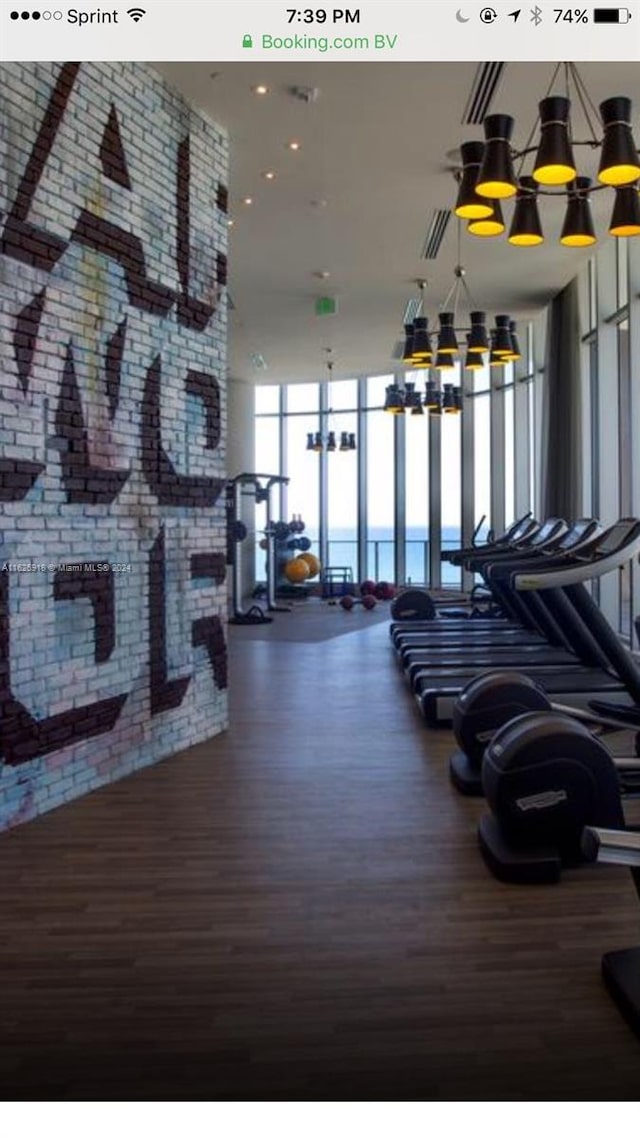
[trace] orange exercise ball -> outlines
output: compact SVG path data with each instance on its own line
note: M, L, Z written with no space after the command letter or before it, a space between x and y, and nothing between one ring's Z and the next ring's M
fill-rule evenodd
M301 553L297 559L306 561L309 567L309 577L316 577L320 572L321 568L321 564L318 558L314 554L307 552Z
M294 558L285 563L284 568L284 574L288 581L293 584L299 584L304 582L310 576L309 567L306 561L301 558Z

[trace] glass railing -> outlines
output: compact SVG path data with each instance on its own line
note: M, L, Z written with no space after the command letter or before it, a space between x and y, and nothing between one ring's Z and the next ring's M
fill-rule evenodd
M368 576L375 581L393 581L395 577L395 542L391 539L372 539L367 541L367 556ZM408 539L405 544L405 583L428 586L430 581L430 544L429 540ZM358 578L358 551L357 542L353 540L335 539L328 542L329 566L350 568L355 582ZM441 569L443 587L461 588L461 570L457 567L443 561ZM443 550L459 548L460 543L459 539L443 539L441 545Z

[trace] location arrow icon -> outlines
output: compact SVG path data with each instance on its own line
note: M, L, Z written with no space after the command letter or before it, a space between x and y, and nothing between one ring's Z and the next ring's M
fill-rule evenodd
M521 13L521 9L518 9L508 14L510 18L514 18L514 22L518 22L517 21Z

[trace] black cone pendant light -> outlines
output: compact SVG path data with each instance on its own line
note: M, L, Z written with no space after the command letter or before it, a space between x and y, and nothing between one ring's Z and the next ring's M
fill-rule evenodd
M415 318L413 326L412 361L417 366L425 366L431 361L432 355L428 331L428 319L422 316Z
M470 314L471 330L467 338L468 344L468 352L474 354L487 352L490 346L486 326L486 313L482 311L472 311Z
M454 392L454 384L445 384L443 391L443 412L446 414L457 413L457 409Z
M588 192L591 186L591 179L579 176L569 188L568 195L568 203L560 240L561 244L571 247L584 247L594 244L596 239Z
M484 154L484 143L474 141L463 143L461 147L462 167L462 174L460 182L458 196L454 212L458 217L469 220L491 217L492 211L491 203L479 196L476 190L476 185Z
M441 312L439 315L440 327L437 346L438 354L445 355L454 355L458 353L459 349L454 326L455 315L454 312Z
M493 237L501 235L505 229L505 225L499 200L494 200L489 203L492 207L492 213L490 217L477 219L469 222L467 227L468 232L478 237Z
M523 176L519 181L515 208L508 239L509 243L516 246L529 247L541 244L544 239L539 214L537 192L537 185L533 177Z
M501 314L495 316L495 338L492 347L496 354L509 357L512 351L512 344L510 330L510 317L506 314Z
M635 236L640 234L640 197L637 184L633 183L632 185L617 187L615 192L616 196L613 211L609 228L609 232L612 236L621 237Z
M426 385L426 391L424 405L428 410L433 411L440 406L441 396L440 390L437 384L432 381L428 381Z
M625 94L601 101L598 112L575 63L565 62L556 64L545 97L538 102L538 114L528 136L512 147L515 122L509 114L488 114L484 120L485 143L465 142L460 148L462 163L456 175L458 186L455 215L467 221L467 231L477 237L497 237L505 231L500 201L517 195L508 235L508 243L517 248L536 247L545 241L539 210L540 197L563 197L568 202L560 242L567 247L587 247L596 241L588 193L610 187L617 192L608 233L619 238L640 236L640 209L637 192L640 175L640 156L632 128L632 102ZM578 148L600 149L596 186L580 173L577 160ZM490 213L482 214L482 201L492 208ZM513 168L517 159L518 173Z
M515 176L510 142L514 124L512 116L501 114L491 114L484 119L485 139L485 149L476 187L476 192L482 197L490 199L500 199L512 197L516 194L517 182Z
M468 346L464 364L465 369L470 370L481 370L484 366L482 354L478 351L471 349L471 343L472 332L467 334L467 342Z
M618 186L634 181L640 177L640 166L631 128L631 100L625 97L613 97L600 104L601 120L605 131L598 174L598 180L605 185Z
M535 181L543 185L565 185L572 181L577 175L569 134L570 99L559 96L552 96L542 100L539 106L541 129L541 137L533 172Z

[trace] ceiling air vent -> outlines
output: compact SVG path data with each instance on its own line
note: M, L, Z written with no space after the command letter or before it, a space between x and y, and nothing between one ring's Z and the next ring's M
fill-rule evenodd
M478 65L469 97L461 120L462 124L481 124L488 113L502 77L506 64L502 62L491 62Z
M449 222L451 215L451 210L448 209L444 210L440 209L434 211L426 238L423 247L421 255L423 258L432 260L437 257Z

